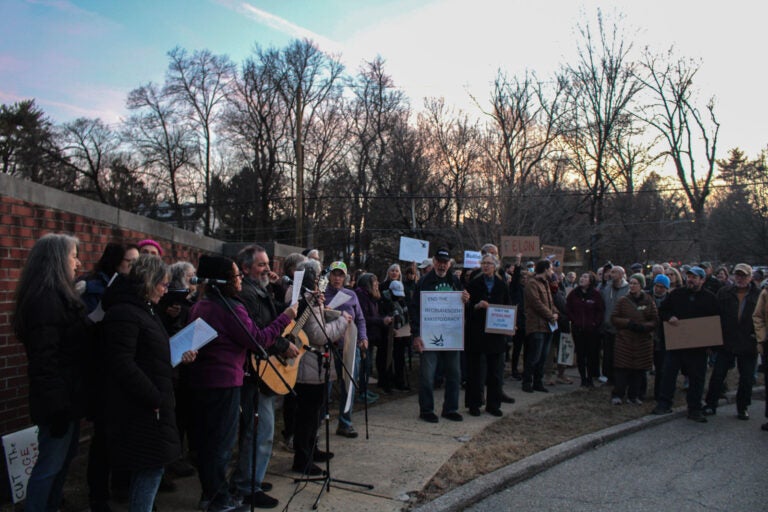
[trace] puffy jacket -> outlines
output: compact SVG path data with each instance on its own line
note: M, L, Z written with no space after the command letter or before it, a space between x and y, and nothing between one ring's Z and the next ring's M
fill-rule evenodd
M551 333L549 323L557 312L551 293L549 283L545 275L537 275L533 278L530 277L525 287L525 291L526 333L529 334L540 332Z
M574 329L583 332L596 332L604 320L605 304L601 295L593 286L584 291L581 287L576 287L568 295L566 299L566 311Z

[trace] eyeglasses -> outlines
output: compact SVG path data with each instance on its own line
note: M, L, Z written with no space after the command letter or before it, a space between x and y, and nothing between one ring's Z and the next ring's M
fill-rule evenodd
M170 282L161 282L163 283L160 283L158 284L167 290L169 287Z
M240 279L244 278L244 274L242 273L238 273L234 275L233 278L240 278Z

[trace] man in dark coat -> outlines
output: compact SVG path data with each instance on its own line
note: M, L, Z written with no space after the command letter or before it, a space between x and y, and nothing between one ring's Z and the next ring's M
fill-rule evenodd
M703 393L707 361L707 347L700 347L680 349L671 349L667 346L662 381L662 387L654 414L665 414L671 411L678 372L683 369L690 380L687 394L688 418L701 423L707 421L702 412L701 402ZM702 288L706 275L702 268L695 266L687 270L686 286L673 290L661 305L659 313L662 320L668 322L673 326L677 326L678 320L719 315L718 301L712 293Z
M717 295L719 305L724 346L717 348L714 368L710 378L705 407L703 412L706 416L716 414L720 393L729 368L736 362L738 366L739 378L737 397L737 417L746 421L749 417L747 408L750 404L757 357L757 342L752 318L758 299L760 291L751 280L752 270L748 264L740 263L735 266L734 275L735 283L720 289Z

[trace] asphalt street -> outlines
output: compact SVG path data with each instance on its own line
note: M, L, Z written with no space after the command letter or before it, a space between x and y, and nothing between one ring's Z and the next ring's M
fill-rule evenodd
M517 512L534 511L608 511L615 512L638 511L768 511L768 433L759 428L764 421L764 401L755 400L750 408L752 418L746 422L736 419L735 404L723 405L707 424L695 423L683 417L642 430L597 447L547 470L530 479L492 495L466 509L474 512L513 510Z

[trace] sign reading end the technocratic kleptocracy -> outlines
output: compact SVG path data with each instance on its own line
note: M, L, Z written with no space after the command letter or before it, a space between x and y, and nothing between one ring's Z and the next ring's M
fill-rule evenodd
M420 331L424 346L424 350L464 350L464 304L462 300L462 291L442 291L434 292L422 291L420 295L420 311L421 327Z

